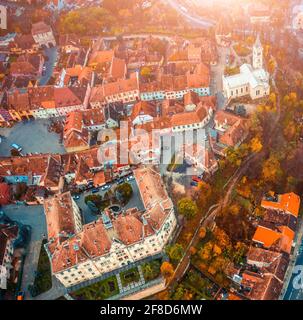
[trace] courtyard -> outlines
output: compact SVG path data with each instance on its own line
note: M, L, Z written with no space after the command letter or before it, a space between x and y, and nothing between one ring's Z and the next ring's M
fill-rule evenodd
M50 120L42 119L40 120L34 120L23 122L16 123L13 127L9 128L0 128L1 143L0 144L0 156L10 156L11 144L16 143L22 147L22 154L35 153L58 153L62 154L66 152L63 146L59 141L59 135L53 132L48 132L48 125L50 124Z
M77 203L77 204L81 209L83 219L85 224L92 222L98 219L100 216L93 213L92 212L89 207L85 204L85 197L92 194L92 193L91 189L80 194L80 198L74 201ZM138 210L144 210L144 207L141 198L139 189L137 184L135 180L134 180L127 182L131 185L133 192L133 194L129 201L123 208L125 210L131 208L138 208ZM103 191L100 189L98 193L94 193L101 195L103 198L107 191ZM110 190L114 190L115 188L115 184L112 184Z

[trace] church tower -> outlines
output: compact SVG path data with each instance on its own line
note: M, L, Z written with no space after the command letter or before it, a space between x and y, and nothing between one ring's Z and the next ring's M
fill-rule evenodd
M263 48L260 39L259 35L258 35L255 43L253 47L253 68L256 69L262 69L263 67Z

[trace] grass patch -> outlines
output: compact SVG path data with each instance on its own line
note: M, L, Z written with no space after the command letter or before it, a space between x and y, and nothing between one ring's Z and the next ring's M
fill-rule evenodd
M142 264L141 268L142 268L143 275L146 282L148 282L157 278L158 278L161 272L160 270L161 264L161 260L159 259L157 259L150 262Z
M120 273L121 283L122 281L122 286L127 286L132 283L134 282L138 282L140 279L140 275L138 270L137 267L135 267L128 270L124 271Z
M108 278L84 288L82 288L70 294L73 298L80 300L103 300L115 295L119 294L119 289L116 276L112 276Z
M43 240L40 253L39 259L38 261L38 265L34 282L33 288L30 290L33 296L36 296L45 292L51 289L52 285L52 279L50 263L49 258L46 251L44 247L46 240Z

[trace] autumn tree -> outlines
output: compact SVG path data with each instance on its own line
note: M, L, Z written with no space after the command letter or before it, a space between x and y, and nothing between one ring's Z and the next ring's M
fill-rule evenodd
M189 250L189 251L192 256L196 254L197 253L197 249L193 246L191 246Z
M252 152L257 153L261 151L263 147L262 143L261 142L259 137L255 137L251 140L250 145L250 147Z
M283 132L284 136L287 140L289 142L297 139L298 137L299 131L297 130L298 128L293 120L292 120L288 122L287 125L284 126Z
M115 194L118 200L119 200L124 204L125 204L129 201L133 194L133 190L131 185L128 183L124 183L119 185L118 185L115 190Z
M140 74L143 78L148 79L152 78L151 77L151 68L146 66L144 67L140 70Z
M167 279L168 279L172 276L174 272L174 268L173 267L169 262L166 261L162 263L160 270L161 270L161 274Z
M198 208L195 202L188 198L182 198L178 203L178 213L182 215L189 219L190 219L196 216L198 212Z
M276 65L276 63L274 59L272 58L271 58L268 63L268 69L270 73L273 73L275 69Z
M269 100L274 108L276 108L277 98L275 93L273 92L272 92L269 97Z
M278 180L282 176L282 172L280 164L280 160L278 159L277 155L273 154L271 154L269 158L263 163L262 174L263 178L265 181L266 182L274 182Z
M176 261L177 261L181 260L182 256L183 256L184 252L183 248L181 244L176 243L176 244L171 245L166 248L166 252L171 260Z
M203 181L199 183L198 188L199 188L197 200L197 206L201 208L204 208L207 204L210 198L212 193L211 186L207 183Z
M206 230L205 227L201 226L199 230L198 237L199 235L199 239L201 239L201 240L205 238L206 234Z

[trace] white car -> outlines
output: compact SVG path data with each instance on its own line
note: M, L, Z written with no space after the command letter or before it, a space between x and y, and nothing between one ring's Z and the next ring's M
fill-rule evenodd
M126 180L126 181L130 182L128 181L132 181L136 178L132 175L131 175L127 177Z
M108 185L105 185L101 187L101 191L105 191L110 189L111 186L107 184Z

